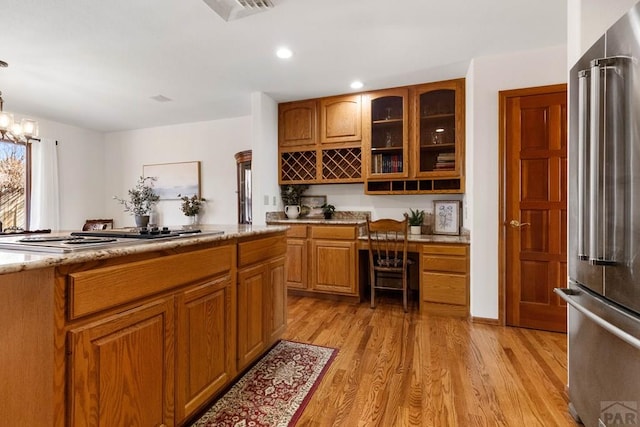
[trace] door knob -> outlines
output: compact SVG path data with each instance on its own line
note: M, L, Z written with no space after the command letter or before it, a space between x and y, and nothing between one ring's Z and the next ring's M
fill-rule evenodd
M513 227L516 228L522 227L524 226L528 226L532 224L528 223L521 223L517 220L513 219L515 220L511 220L509 224Z

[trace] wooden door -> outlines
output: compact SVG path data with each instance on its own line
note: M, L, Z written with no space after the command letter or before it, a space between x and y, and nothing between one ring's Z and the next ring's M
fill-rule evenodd
M362 130L361 95L347 95L320 99L320 140L321 144L351 142L356 142L362 140Z
M174 299L168 298L130 310L70 331L70 378L69 389L71 426L138 426L142 427L164 425L173 427L174 381Z
M237 353L237 370L240 371L262 352L266 345L265 341L264 326L264 306L265 288L267 280L265 265L260 264L256 266L247 268L240 270L238 274L237 309L237 326L238 330Z
M315 145L317 140L317 103L313 100L279 104L279 125L278 130L280 147L311 146Z
M312 266L312 287L314 290L355 295L357 294L356 261L356 243L352 241L326 240L314 239L311 244L312 250L311 264Z
M232 379L235 372L235 300L230 275L225 275L188 290L177 296L177 332L176 336L177 346L176 419L182 420L190 416Z
M269 279L265 304L266 309L264 314L268 317L265 320L265 334L267 338L267 345L274 343L282 334L286 330L287 322L287 292L285 280L285 258L281 257L271 261L268 265L268 275Z
M566 287L567 277L567 102L566 84L545 87L501 92L501 116L504 120L503 162L504 208L504 259L506 299L506 321L508 325L562 332L566 332L566 304L552 292L555 287Z

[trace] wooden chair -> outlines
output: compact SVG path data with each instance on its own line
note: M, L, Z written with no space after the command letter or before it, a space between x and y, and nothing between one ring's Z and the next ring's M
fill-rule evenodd
M82 227L82 231L89 231L98 230L113 229L113 219L88 219Z
M403 220L383 219L372 221L367 217L367 226L369 249L369 273L371 293L371 308L375 308L375 289L403 291L403 310L407 313L408 279L408 270L410 262L407 257L408 235L408 218L406 213Z

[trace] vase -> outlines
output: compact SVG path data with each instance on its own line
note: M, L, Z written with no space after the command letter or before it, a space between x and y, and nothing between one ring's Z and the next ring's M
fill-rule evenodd
M136 225L136 227L142 228L143 227L147 227L150 217L149 215L135 215L134 217Z
M285 211L285 215L290 219L297 219L300 213L300 206L298 205L286 205L284 211Z

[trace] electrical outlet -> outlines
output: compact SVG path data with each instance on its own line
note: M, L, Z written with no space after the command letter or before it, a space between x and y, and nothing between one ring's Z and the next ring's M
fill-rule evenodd
M264 205L267 206L269 205L269 197L268 195L264 195Z
M277 202L276 201L276 196L273 196L273 206L276 206Z

